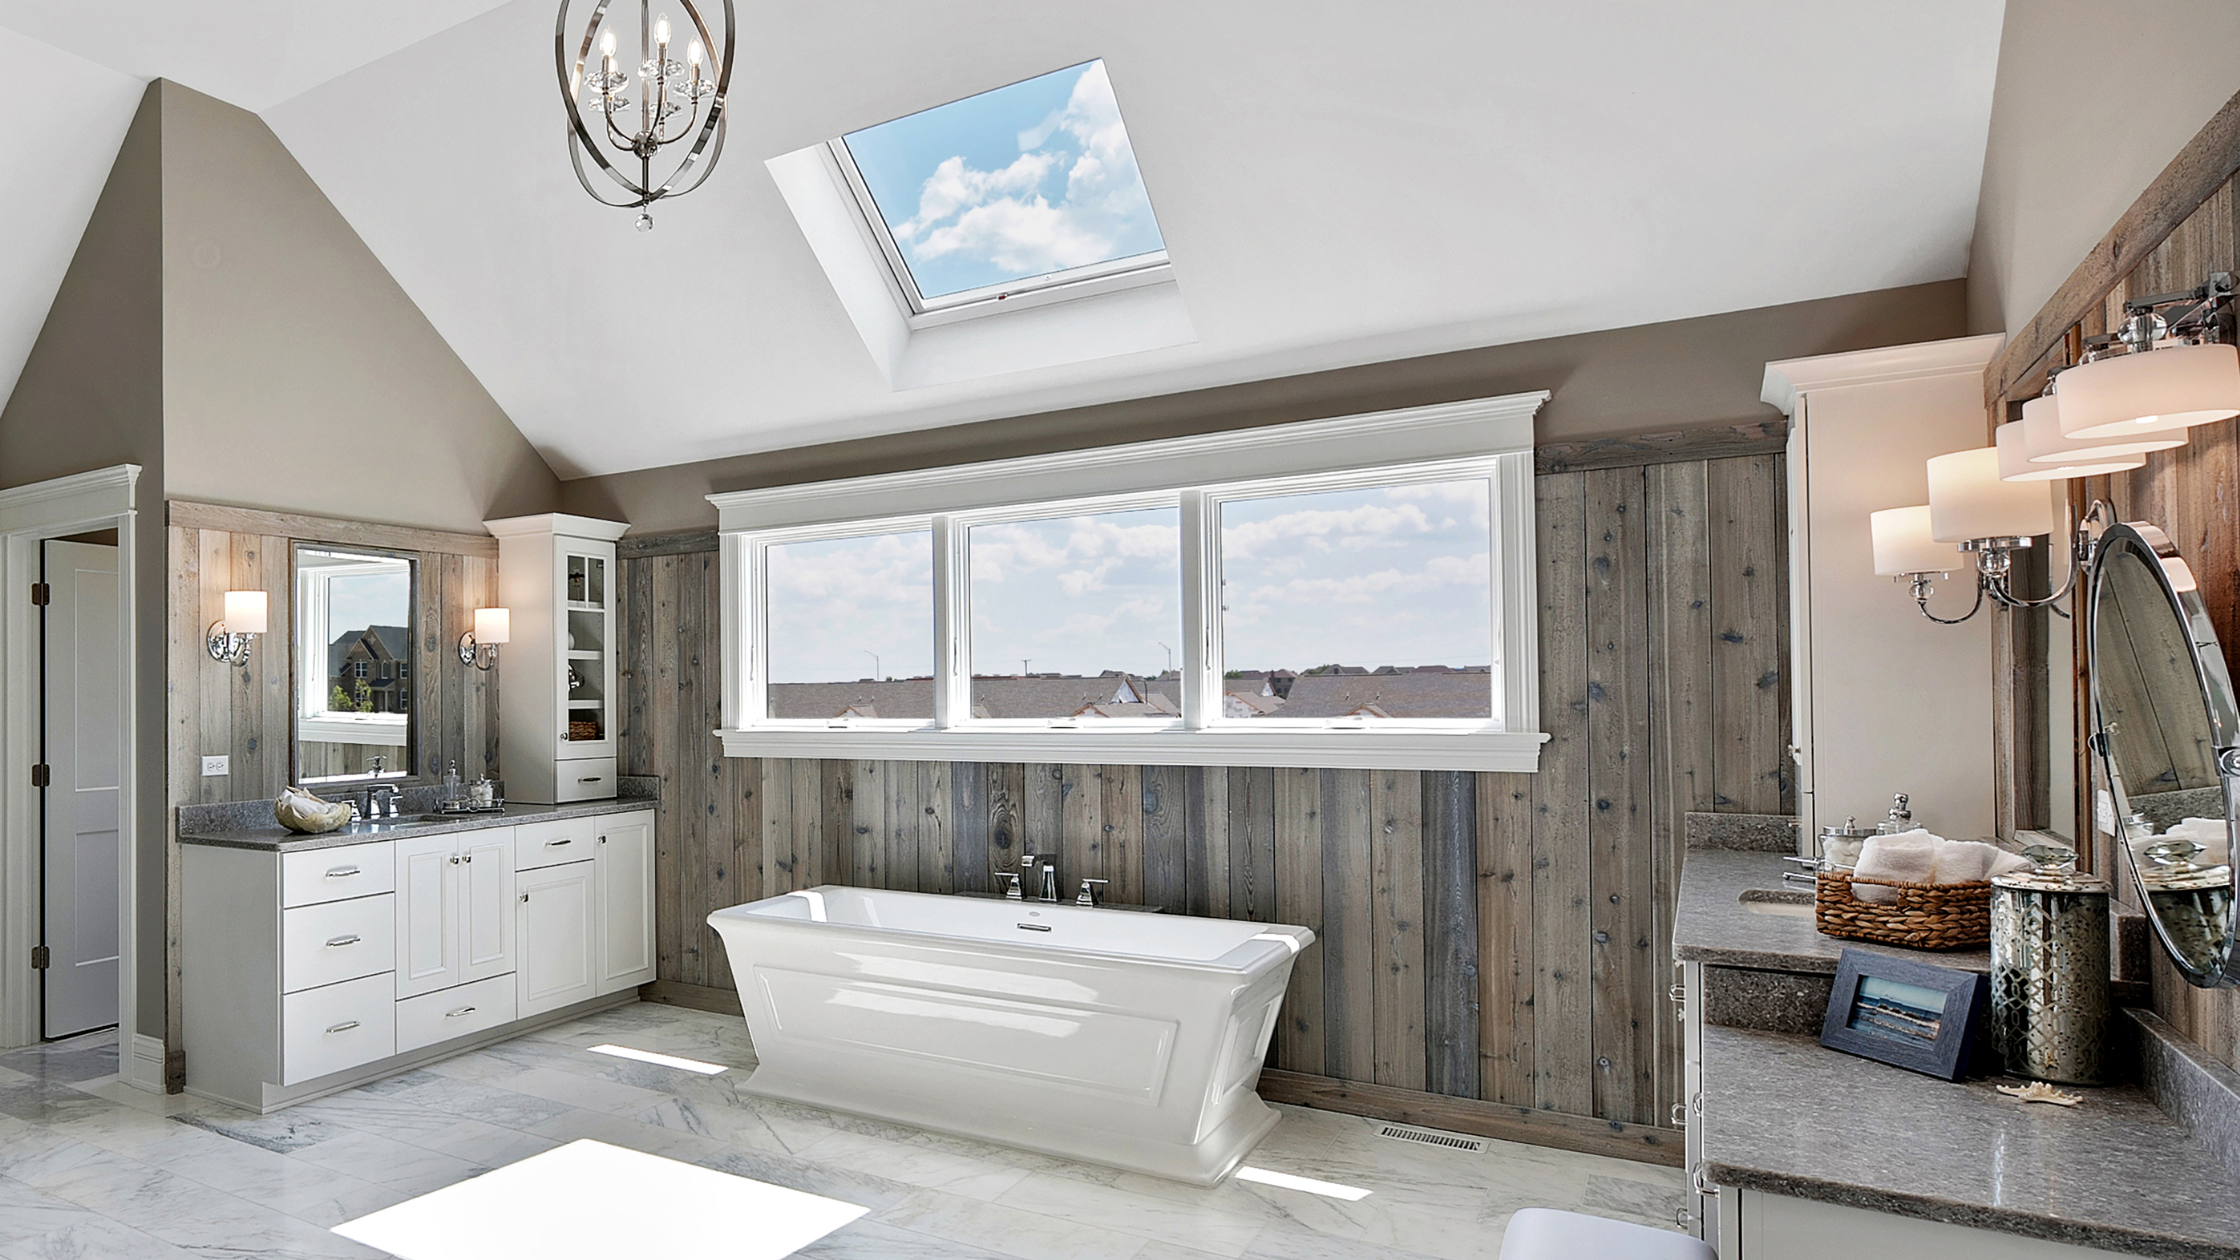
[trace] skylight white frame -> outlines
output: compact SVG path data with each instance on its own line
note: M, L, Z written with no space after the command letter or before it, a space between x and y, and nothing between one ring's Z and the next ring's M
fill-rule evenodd
M851 197L862 226L881 260L890 292L904 313L905 322L914 330L984 316L1172 281L1172 268L1165 249L963 291L935 298L925 298L843 136L825 142L824 150L837 181Z
M708 496L721 521L724 679L722 740L727 755L867 759L1066 761L1111 764L1245 765L1534 772L1539 764L1538 655L1531 438L1532 417L1549 395L1543 392L986 463ZM1469 478L1491 481L1492 718L1266 722L1221 717L1218 506L1227 500ZM969 530L973 525L1168 505L1181 509L1183 719L1003 720L970 717ZM934 719L766 719L769 545L929 529L934 555Z

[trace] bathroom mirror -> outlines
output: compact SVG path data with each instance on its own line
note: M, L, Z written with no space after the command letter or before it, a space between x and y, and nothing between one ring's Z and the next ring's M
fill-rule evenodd
M2235 959L2235 869L2232 859L2234 775L2240 768L2240 715L2226 663L2191 571L2160 529L2129 522L2103 533L2093 559L2089 638L2096 746L2106 770L2124 850L2148 914L2165 949L2189 982L2204 988L2240 981L2240 960Z
M304 785L408 780L416 763L417 689L414 661L417 556L409 554L299 542L294 549L294 711L296 783Z

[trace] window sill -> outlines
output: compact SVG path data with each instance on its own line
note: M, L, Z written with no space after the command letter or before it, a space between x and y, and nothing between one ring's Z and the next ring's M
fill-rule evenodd
M1480 771L1535 774L1544 733L1328 729L1159 731L928 729L797 727L730 728L718 731L726 756L863 760L908 760Z

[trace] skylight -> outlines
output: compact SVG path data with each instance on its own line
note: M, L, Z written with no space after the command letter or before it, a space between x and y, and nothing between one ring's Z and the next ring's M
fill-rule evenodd
M1097 59L846 134L835 148L914 312L927 312L1109 276L1137 275L1165 265L1164 245L1103 62Z

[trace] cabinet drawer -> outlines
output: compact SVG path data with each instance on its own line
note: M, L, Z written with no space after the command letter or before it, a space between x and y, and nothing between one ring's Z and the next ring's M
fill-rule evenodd
M282 992L294 992L395 970L394 936L395 918L393 893L296 907L282 912Z
M397 1052L402 1053L510 1023L516 1018L516 979L508 974L398 1001L395 1005Z
M598 817L585 817L522 825L515 828L515 867L517 872L591 859Z
M393 844L385 841L373 843L282 854L282 906L288 907L360 897L394 891Z
M617 795L617 761L613 757L558 761L556 765L555 801L560 802L609 799Z
M293 1085L394 1055L396 1044L394 982L386 973L286 995L282 999L282 1085Z

